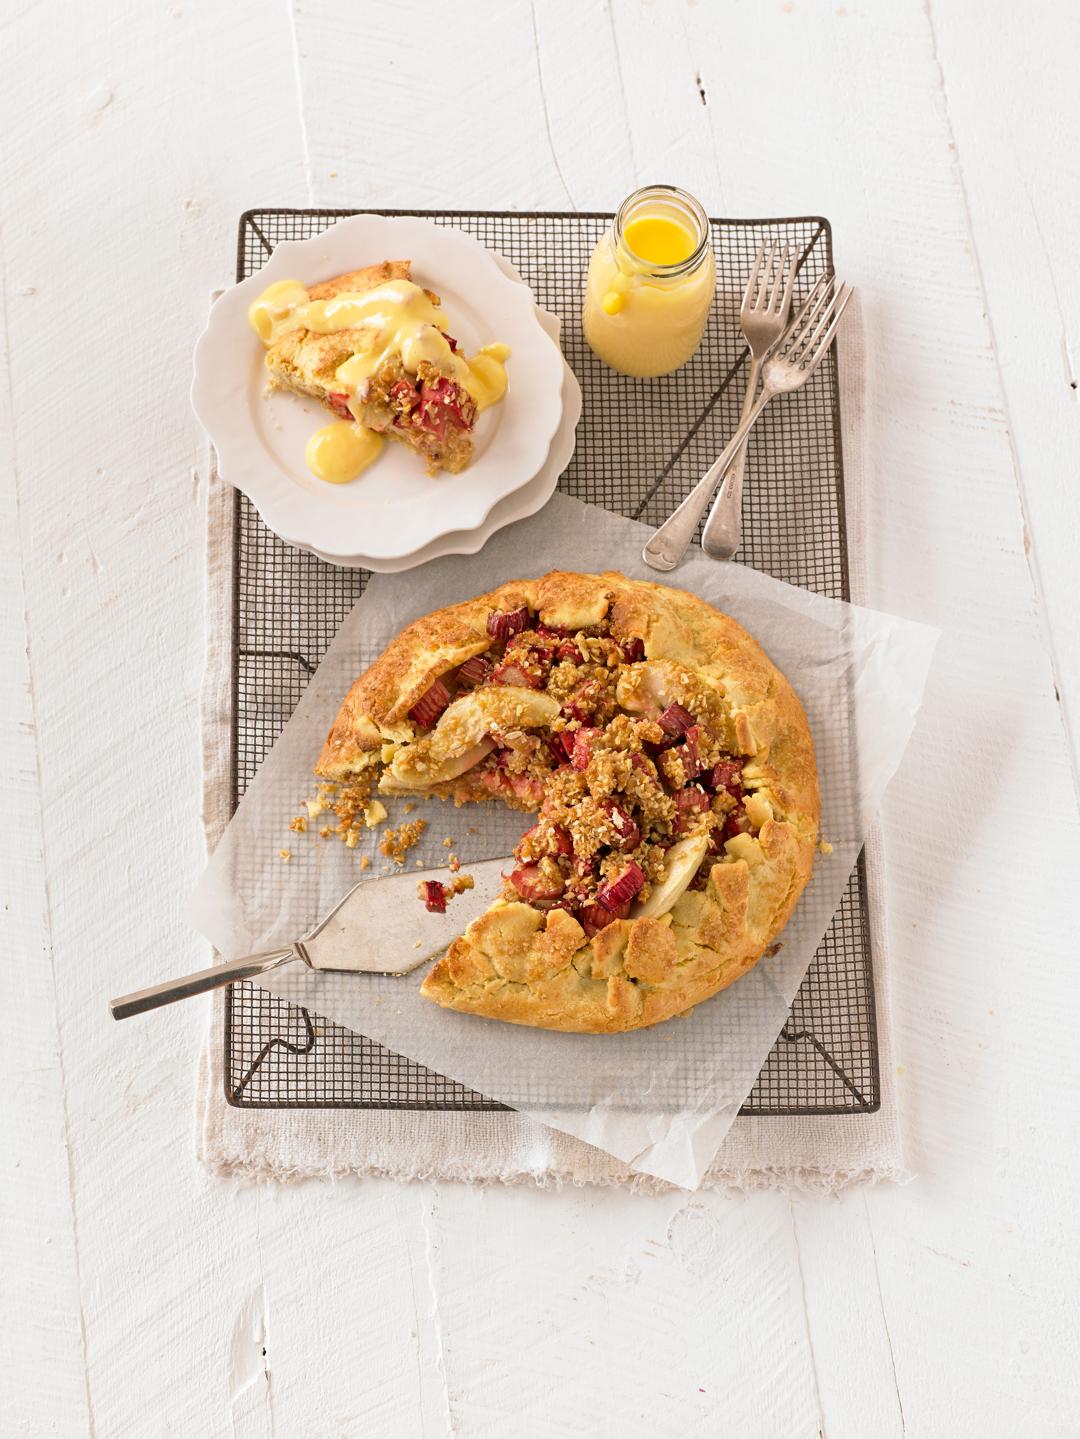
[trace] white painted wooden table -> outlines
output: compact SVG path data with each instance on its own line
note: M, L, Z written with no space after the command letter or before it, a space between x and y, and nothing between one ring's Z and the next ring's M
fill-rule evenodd
M80 7L11 4L4 19L2 251L9 384L3 388L3 979L2 1430L5 1435L706 1436L1078 1435L1078 961L1080 634L1077 618L1080 283L1077 270L1080 13L1066 3L957 0L685 0L505 0L501 5L181 0ZM824 213L833 219L842 272L861 287L869 336L870 602L946 628L923 724L886 804L899 1069L915 1182L829 1201L352 1184L240 1189L209 1181L192 1159L192 1071L204 1013L194 1004L121 1029L106 1017L105 997L201 961L201 944L176 916L201 863L196 702L202 662L202 483L187 396L190 354L212 287L230 279L237 213L254 204L603 208L657 178L685 184L716 214ZM753 83L759 56L774 78Z

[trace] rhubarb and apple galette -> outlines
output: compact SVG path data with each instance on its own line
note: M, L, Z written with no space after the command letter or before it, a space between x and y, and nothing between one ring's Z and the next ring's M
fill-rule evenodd
M556 573L517 582L423 617L406 628L350 689L326 741L316 773L337 786L333 804L347 817L373 793L450 796L457 803L491 798L537 815L518 843L503 897L468 927L427 975L421 993L451 1010L556 1030L598 1033L640 1029L686 1011L744 975L772 947L810 877L818 829L819 797L813 745L802 708L790 684L741 625L689 593L612 574Z

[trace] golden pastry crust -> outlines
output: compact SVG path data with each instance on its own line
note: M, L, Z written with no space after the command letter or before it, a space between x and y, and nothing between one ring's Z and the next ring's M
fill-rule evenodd
M337 413L327 397L335 388L335 372L342 363L371 342L363 331L348 328L323 335L301 328L288 331L267 348L265 362L273 386L314 397ZM363 294L393 280L409 280L411 276L411 260L395 260L380 262L333 278L310 288L309 295L312 300L328 300L343 292Z
M436 680L492 647L488 618L527 606L538 624L565 631L601 625L616 643L643 642L643 658L619 668L619 702L642 713L676 702L708 708L729 752L738 757L748 831L727 837L696 888L685 889L664 914L630 912L590 935L568 910L503 899L467 927L423 981L422 994L447 1008L515 1023L575 1032L602 1033L643 1028L689 1010L745 974L775 942L811 876L820 809L813 744L801 705L788 681L740 624L688 592L608 574L556 573L508 583L486 594L425 616L405 628L351 688L328 735L315 772L339 783L364 774L392 793L402 773L415 790L456 794L456 777L425 785L422 755L438 777L449 745L444 734L441 750L408 714ZM482 717L471 700L458 706L459 749L475 744L486 723L498 728L487 699ZM536 692L516 690L500 697L527 723L541 723Z

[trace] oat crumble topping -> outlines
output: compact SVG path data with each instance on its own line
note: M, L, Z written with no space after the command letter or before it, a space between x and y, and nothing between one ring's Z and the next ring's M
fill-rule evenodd
M407 851L415 845L427 826L427 821L421 818L404 823L396 828L390 828L386 830L379 844L380 851L399 865L403 865Z
M647 897L664 874L667 854L675 842L697 834L708 839L708 850L690 888L704 888L711 865L734 858L725 846L739 835L754 835L772 814L776 797L758 793L744 775L745 757L736 752L733 718L720 690L672 660L648 660L643 638L611 632L608 622L569 631L548 626L524 608L490 616L488 650L436 679L408 711L417 735L408 748L419 787L458 804L492 798L537 816L514 850L516 865L506 880L504 895L542 910L564 908L577 918L590 936ZM347 843L366 807L378 772L376 768L344 785L328 800ZM421 819L387 831L379 848L399 865L426 825ZM422 880L421 898L439 913L465 875L446 885ZM446 770L446 759L478 750L469 763ZM513 687L496 704L499 687Z

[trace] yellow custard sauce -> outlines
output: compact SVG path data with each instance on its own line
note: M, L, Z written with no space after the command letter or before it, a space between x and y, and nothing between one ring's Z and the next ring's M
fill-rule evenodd
M328 483L341 484L353 481L377 458L384 444L383 438L373 430L356 422L336 420L316 431L308 440L305 450L305 460L312 474Z
M700 204L685 192L666 186L652 186L636 192L622 204L613 224L597 244L590 261L583 312L583 331L593 351L612 368L630 376L649 377L670 373L691 359L702 338L715 291L715 264L708 221Z
M385 413L364 415L367 382L389 362L398 359L408 376L415 378L421 364L427 364L468 392L479 412L501 401L508 387L506 362L511 352L506 344L489 344L467 359L450 339L448 319L431 293L410 280L395 278L363 292L342 291L327 299L313 299L302 283L289 279L274 282L249 306L248 321L268 349L295 330L328 337L348 330L346 357L334 369L331 378L321 369L312 385L317 397L325 390L342 419L319 430L308 442L304 458L316 477L338 485L356 478L376 459L382 447L382 436L361 423L365 417L386 426Z

